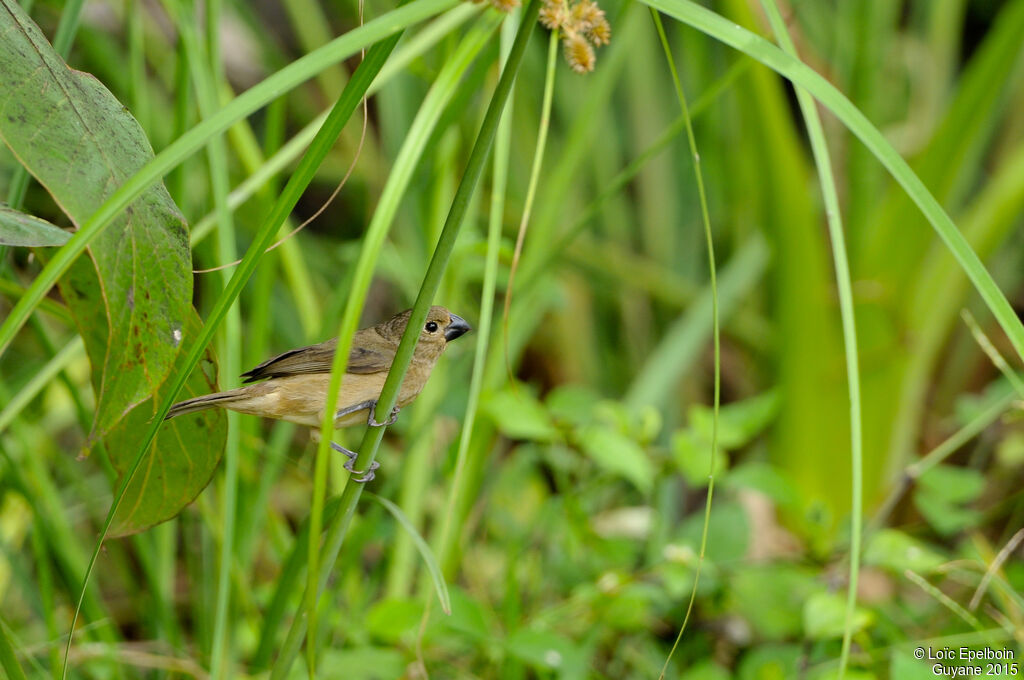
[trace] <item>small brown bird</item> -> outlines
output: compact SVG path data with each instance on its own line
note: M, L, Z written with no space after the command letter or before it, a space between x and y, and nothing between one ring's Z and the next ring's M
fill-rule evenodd
M334 426L340 428L365 422L372 426L390 425L394 422L400 409L413 401L423 388L436 362L449 342L472 330L465 320L440 306L433 306L429 311L399 393L396 405L387 422L376 422L374 410L412 311L407 310L382 323L355 332L340 392ZM326 401L331 365L337 344L337 338L322 343L286 352L264 362L242 375L246 384L236 389L194 398L172 405L167 418L216 407L259 416L284 420L315 428L320 426ZM349 457L344 467L356 475L364 475L354 481L364 482L372 480L378 465L375 461L365 473L353 469L357 454L331 441L331 447Z

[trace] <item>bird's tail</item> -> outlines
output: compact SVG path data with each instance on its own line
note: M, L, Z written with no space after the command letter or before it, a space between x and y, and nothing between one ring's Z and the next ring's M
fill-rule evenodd
M246 396L245 388L240 388L234 390L206 395L190 399L174 404L170 409L165 419L169 419L181 415L216 407L222 407L230 403Z

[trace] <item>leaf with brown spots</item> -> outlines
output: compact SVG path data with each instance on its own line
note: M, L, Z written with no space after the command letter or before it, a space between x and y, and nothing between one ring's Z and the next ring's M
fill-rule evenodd
M68 295L69 307L84 337L98 397L92 437L103 436L133 408L148 398L167 377L177 355L183 326L191 311L191 266L186 224L162 183L149 188L97 238L70 275L79 294ZM76 226L83 224L112 192L154 156L147 138L135 119L98 80L91 75L69 69L48 43L38 28L13 0L0 1L0 136L30 173L45 187ZM67 295L70 281L64 280L61 287Z
M224 449L226 436L226 416L221 409L211 409L167 420L160 429L150 451L127 489L111 528L110 536L121 536L141 531L175 516L205 488L212 477ZM105 444L114 467L121 476L132 464L147 428L165 394L162 386L155 396L131 410L105 437ZM217 391L216 360L208 349L198 367L191 375L178 397L185 399ZM183 333L190 341L198 335L202 322L192 310ZM183 370L183 366L176 366L175 370Z

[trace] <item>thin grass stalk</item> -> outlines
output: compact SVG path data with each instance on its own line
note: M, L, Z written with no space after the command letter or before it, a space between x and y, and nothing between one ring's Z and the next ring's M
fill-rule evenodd
M341 36L322 48L293 62L240 95L212 116L198 124L156 156L108 197L39 274L0 327L0 354L6 351L18 331L49 291L77 258L95 239L132 201L176 166L204 146L213 136L267 104L284 92L297 86L327 66L350 56L364 47L453 6L458 0L414 0L407 5L402 6Z
M387 55L376 44L368 53L366 59L353 75L325 123L257 232L254 240L243 259L214 305L210 315L199 336L189 349L180 372L169 377L167 394L145 434L135 459L120 483L87 567L73 618L64 656L62 679L66 677L74 629L85 593L105 538L125 492L154 440L156 433L177 396L230 307L253 272L277 229L294 207L305 188L311 181L317 169L330 150L370 83L379 71Z
M487 245L478 332L467 402L457 451L454 471L445 509L439 541L435 548L443 570L448 561L454 514L465 482L464 478L470 443L474 429L485 372L492 322L508 176L511 142L511 115L502 115L496 133L493 158L491 202L488 220ZM511 16L502 29L500 67L505 68L513 37L517 24ZM514 111L514 91L505 106L508 111Z
M408 368L419 333L439 284L493 140L496 129L538 15L540 0L531 0L524 10L522 23L505 68L490 102L464 173L409 319L408 325L397 351L377 404L376 413L389 414L396 402L399 387ZM350 297L341 324L337 349L334 357L324 421L321 428L322 441L318 453L323 458L333 427L333 415L348 350L365 294L359 295L358 291ZM325 542L327 559L317 566L318 579L313 602L324 589L342 545L362 490L361 484L346 484L339 510L329 520ZM271 680L280 680L286 676L296 654L307 623L308 611L294 620L271 676ZM383 436L384 427L367 428L359 449L361 465L368 467L372 464ZM311 536L313 524L311 515Z
M714 488L714 463L718 446L719 418L721 389L720 311L713 237L700 159L687 101L660 16L655 9L651 7L650 12L660 40L686 125L687 139L693 161L695 178L707 251L711 300L714 365L714 387L709 465L708 485L697 565L695 569L692 591L682 625L659 675L659 680L663 680L673 655L681 640L693 610L703 563L705 558Z
M559 34L557 29L550 31L544 88L538 133L524 205L510 268L503 309L503 332L506 368L510 381L515 385L508 348L508 328L510 321L510 309L513 293L515 278L523 248L541 171L549 128L556 70L555 66L558 53Z
M851 447L851 533L848 589L838 675L839 680L843 680L848 665L854 624L862 538L863 490L863 441L858 354L852 285L838 196L832 171L830 155L823 127L817 112L815 101L803 88L796 86L795 91L808 133L824 202L835 270L843 335L850 407ZM797 51L774 0L761 0L777 41L785 52L798 58Z
M214 680L231 675L231 646L228 634L229 626L231 587L230 577L235 541L237 499L239 482L238 463L240 448L239 415L228 410L227 419L227 436L224 455L225 469L221 502L221 525L213 635L211 643L210 674ZM198 39L194 13L186 13L185 25L187 29L182 32L190 58L200 111L205 119L218 109L218 91L223 80L219 37L221 0L207 0L205 4L205 55ZM217 251L223 262L236 260L235 229L227 198L230 189L225 139L219 135L211 139L207 149L212 191L217 219ZM241 318L237 301L228 308L225 319L221 356L221 386L226 389L235 387L240 373L241 345ZM230 283L231 273L225 270L220 273L225 287Z

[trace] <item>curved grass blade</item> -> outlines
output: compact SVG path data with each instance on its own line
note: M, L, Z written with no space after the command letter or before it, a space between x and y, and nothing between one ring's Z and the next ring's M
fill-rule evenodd
M423 559L434 585L442 609L447 615L451 615L451 602L444 576L434 555L426 541L419 533L411 522L397 505L391 501L367 491L368 497L382 505L399 523L406 530Z
M852 485L850 558L849 577L843 636L839 666L839 680L843 680L848 665L854 625L861 550L863 514L863 436L857 339L850 268L846 250L838 193L832 172L831 160L824 130L813 99L805 90L797 86L796 94L809 136L825 206L835 269L844 342L850 408ZM778 42L787 53L796 57L796 49L774 0L761 0Z

